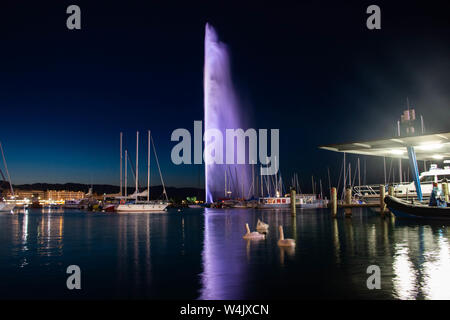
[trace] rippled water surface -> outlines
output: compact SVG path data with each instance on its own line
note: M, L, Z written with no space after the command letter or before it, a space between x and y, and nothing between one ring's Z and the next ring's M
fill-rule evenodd
M428 224L381 218L370 211L355 211L352 218L331 219L328 210L311 210L298 212L294 219L288 211L260 211L252 209L183 209L181 213L173 209L165 214L110 214L73 211L51 211L31 210L15 213L0 213L0 299L35 298L70 298L93 299L104 298L137 299L142 298L165 299L259 299L263 298L290 299L316 298L323 299L450 299L450 250L448 226L441 223ZM258 241L242 240L247 222L254 231L258 217L270 225L267 239ZM66 270L69 265L80 265L82 276L82 289L69 291L66 286ZM371 265L378 265L381 271L381 290L368 290L366 268ZM277 246L278 225L284 225L285 238L294 238L297 244L294 249L282 249Z

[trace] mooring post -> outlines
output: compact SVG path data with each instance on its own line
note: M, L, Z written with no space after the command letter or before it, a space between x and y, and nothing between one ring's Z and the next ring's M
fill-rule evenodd
M379 189L380 197L380 213L383 218L384 216L386 206L384 201L385 195L385 187L384 185L380 185Z
M349 207L345 207L344 211L346 216L350 217L352 214L352 209L350 206L351 206L352 198L352 190L351 188L347 188L346 190L345 197L345 204L349 206Z
M388 193L390 196L394 196L394 187L393 186L389 186L388 189Z
M334 186L331 190L331 208L332 216L334 219L337 215L337 191L335 187Z
M449 189L448 182L443 181L442 184L442 188L446 204L447 203L449 202Z
M295 216L296 214L296 193L295 189L291 189L290 199L291 203L291 212L292 216Z
M394 197L395 195L395 191L394 186L390 185L388 188L388 192L389 196L390 196ZM389 210L388 211L385 206L385 209L386 210L384 210L386 214L391 214Z

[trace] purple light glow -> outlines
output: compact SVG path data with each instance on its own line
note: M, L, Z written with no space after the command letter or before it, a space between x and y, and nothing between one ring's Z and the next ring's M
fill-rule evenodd
M225 130L232 129L243 128L240 113L240 107L232 84L229 61L229 55L226 45L219 41L216 31L211 25L206 24L205 31L205 40L204 87L204 115L205 131L212 129L219 129L225 142ZM205 164L205 181L206 201L210 203L219 198L225 196L225 172L227 172L227 191L231 191L230 197L235 198L246 198L250 187L249 165L237 165ZM211 148L205 140L205 154L211 154ZM225 156L225 143L224 144L224 154Z
M223 216L223 211L216 211L213 209L205 208L205 212L204 217L205 221L204 242L202 257L203 270L201 277L202 287L200 291L200 300L216 300L239 299L245 299L245 290L249 278L248 271L249 267L248 262L249 258L250 244L242 239L242 235L245 231L243 227L246 221L246 216L234 216L231 224L231 218ZM224 222L227 220L229 223L225 226Z

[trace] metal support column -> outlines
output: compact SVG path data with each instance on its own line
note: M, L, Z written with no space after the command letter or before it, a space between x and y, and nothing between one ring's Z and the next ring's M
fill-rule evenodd
M417 196L419 201L422 201L423 199L421 187L417 162L415 152L413 147L412 146L408 146L407 148L409 161L415 185Z

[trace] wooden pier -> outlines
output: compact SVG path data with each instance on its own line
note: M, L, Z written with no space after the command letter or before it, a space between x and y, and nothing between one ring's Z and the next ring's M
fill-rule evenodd
M376 208L380 208L380 214L383 218L388 211L386 208L386 205L384 201L385 195L385 186L380 184L379 189L379 202L367 203L352 203L352 192L350 188L347 188L345 192L345 198L344 203L339 203L337 200L337 191L335 187L332 188L331 193L331 197L330 210L333 218L337 217L337 213L339 208L343 208L346 217L351 217L353 208L368 208L372 207ZM389 194L393 193L393 188L389 187Z

